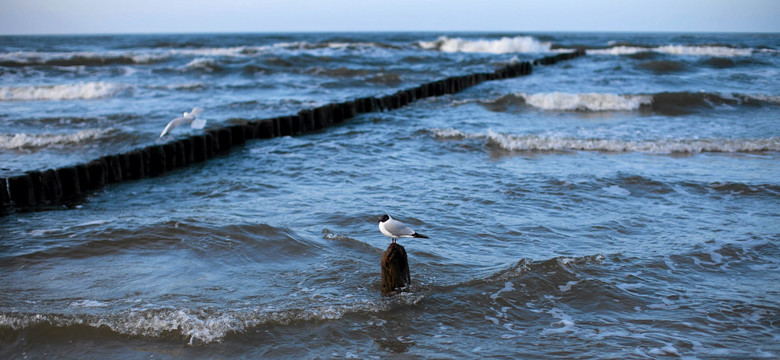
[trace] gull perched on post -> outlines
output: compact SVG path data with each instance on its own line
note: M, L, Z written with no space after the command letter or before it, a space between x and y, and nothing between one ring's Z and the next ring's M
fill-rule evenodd
M195 119L202 113L203 109L198 107L194 107L191 112L184 112L182 117L176 118L170 121L166 126L159 137L163 137L166 135L176 127L186 122L188 122L192 128L197 129L202 129L206 123L206 119Z

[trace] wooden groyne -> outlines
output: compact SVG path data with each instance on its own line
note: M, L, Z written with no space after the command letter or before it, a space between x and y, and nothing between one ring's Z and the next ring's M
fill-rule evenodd
M294 115L252 120L242 124L210 129L201 134L180 139L164 144L156 144L114 155L104 156L86 163L59 168L27 172L23 174L0 179L0 216L17 211L35 211L61 208L79 203L90 193L112 183L162 176L176 169L203 162L218 156L229 153L232 148L243 145L248 140L300 135L315 132L343 122L360 114L398 109L420 99L457 93L486 81L499 80L529 75L534 65L550 65L584 55L582 50L537 59L532 62L513 63L488 73L480 73L451 77L431 82L380 97L366 97L345 102L328 104L312 109L305 109Z

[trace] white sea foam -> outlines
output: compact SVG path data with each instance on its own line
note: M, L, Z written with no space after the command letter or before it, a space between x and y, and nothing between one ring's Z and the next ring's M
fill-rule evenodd
M37 149L57 145L74 145L93 141L100 138L107 136L116 131L116 129L110 128L108 129L88 129L69 134L31 134L21 133L10 135L0 134L0 149L6 149L8 150L15 149L19 150L24 149Z
M100 307L106 307L110 305L101 301L84 299L85 300L79 300L75 301L70 304L71 307L89 308Z
M266 308L248 309L224 312L220 311L163 308L165 309L141 309L95 316L46 314L0 313L0 325L18 329L45 323L55 326L62 327L78 324L97 328L105 327L121 334L140 336L157 337L169 332L180 332L190 345L220 341L226 335L231 332L237 332L266 323L277 323L286 324L295 321L339 319L348 313L365 311L374 312L386 310L390 304L385 301L364 300L347 304L282 310L274 308ZM85 308L102 308L110 305L94 300L78 300L71 303L70 307Z
M759 94L748 94L744 96L760 101L776 104L780 104L780 96L776 96Z
M504 283L504 288L501 289L497 292L491 295L491 299L496 300L501 293L503 292L507 292L512 291L515 289L513 283L508 281Z
M572 317L568 315L561 310L557 308L553 308L546 312L553 317L559 319L559 321L552 323L553 327L542 331L542 334L557 334L573 332L575 331L575 322Z
M780 151L780 137L775 137L763 139L672 139L650 140L588 139L558 136L530 135L513 135L500 133L489 130L484 133L467 133L451 128L446 129L430 129L435 138L459 140L464 139L485 139L486 145L495 146L506 151L519 152L527 152L590 151L655 153L661 154L676 153L724 152L728 153L743 152Z
M102 82L83 82L72 84L45 85L27 86L15 86L17 87L4 86L0 87L0 101L24 101L57 100L80 100L104 98L113 96L127 87L126 85Z
M646 52L652 52L675 55L708 56L726 57L743 56L748 56L752 55L754 50L749 48L734 48L722 46L697 46L675 45L666 45L652 48L631 46L617 46L604 49L590 49L586 52L590 54L611 55L631 55Z
M202 70L211 72L218 69L218 63L215 59L211 58L204 58L200 57L192 60L187 64L183 67L186 69Z
M648 351L649 356L650 355L661 356L671 356L680 357L682 356L677 348L670 344L668 344L664 346L659 348L655 348Z
M578 281L570 281L563 285L559 285L559 290L562 292L567 292L571 290L572 286L577 284L580 282Z
M608 93L574 93L553 92L549 93L528 94L522 93L516 94L524 99L528 105L545 110L574 111L627 111L636 110L645 105L650 105L653 100L652 96L646 95L620 95Z
M496 54L513 53L526 53L549 52L552 44L548 42L542 42L532 37L525 36L509 37L502 37L501 39L493 40L480 39L478 40L471 40L460 38L451 38L444 36L440 36L436 41L419 41L419 46L424 49L435 50L446 52L488 53Z
M172 54L182 55L197 56L211 57L226 56L235 57L249 54L253 54L268 49L265 47L258 47L238 46L236 47L212 48L182 49L171 50Z
M16 62L22 65L28 65L47 64L64 66L68 65L75 66L79 65L100 64L130 63L137 64L146 64L166 59L169 55L165 53L142 51L117 51L95 52L84 51L80 52L49 52L27 51L18 51L14 52L0 53L0 61Z
M616 185L611 185L611 186L603 188L603 190L607 193L615 196L624 197L631 195L630 191L620 187Z

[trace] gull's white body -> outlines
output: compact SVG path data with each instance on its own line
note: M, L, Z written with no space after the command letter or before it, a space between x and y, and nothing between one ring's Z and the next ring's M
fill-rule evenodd
M392 242L395 243L397 238L429 238L426 236L418 233L402 222L394 219L388 215L384 215L380 220L378 226L381 233L393 239Z
M191 127L197 129L201 129L206 125L206 120L200 119L196 119L198 115L202 114L203 109L198 107L194 107L191 112L184 112L182 117L177 118L170 121L166 126L159 137L163 137L169 133L170 131L186 122L190 123Z

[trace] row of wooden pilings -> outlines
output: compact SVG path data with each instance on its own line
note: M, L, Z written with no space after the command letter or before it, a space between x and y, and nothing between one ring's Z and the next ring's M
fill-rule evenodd
M343 122L360 114L398 109L420 99L456 93L486 81L506 79L531 74L533 65L549 65L584 55L583 50L546 57L529 62L509 64L490 73L480 73L451 77L379 97L369 97L302 110L295 115L247 121L241 124L208 130L201 134L175 140L161 145L157 144L115 155L109 155L81 164L52 169L33 171L0 179L0 216L17 211L25 212L67 207L83 201L86 195L109 184L164 175L170 171L226 154L234 147L244 144L247 140L299 135L318 131Z

